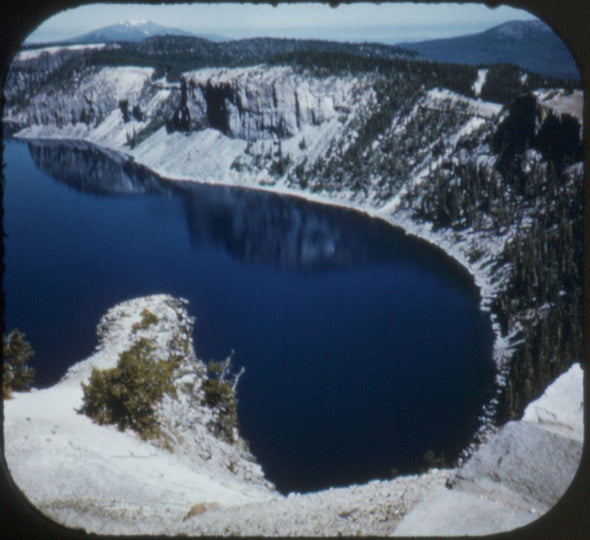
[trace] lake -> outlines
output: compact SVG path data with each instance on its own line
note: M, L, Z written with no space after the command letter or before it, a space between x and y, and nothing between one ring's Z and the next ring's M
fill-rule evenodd
M403 473L417 472L424 466L423 455L429 449L453 461L477 428L482 405L490 399L494 380L493 337L489 316L479 310L479 293L470 275L444 252L377 219L350 210L307 202L301 199L245 189L169 182L117 157L83 144L6 142L5 156L5 328L24 330L36 353L32 363L39 388L56 383L72 364L90 355L96 344L95 328L100 318L113 304L138 296L164 292L189 299L189 313L196 317L194 343L198 357L205 361L223 359L234 349L233 368L246 367L238 387L240 431L269 478L281 492L302 492L390 477L393 469Z

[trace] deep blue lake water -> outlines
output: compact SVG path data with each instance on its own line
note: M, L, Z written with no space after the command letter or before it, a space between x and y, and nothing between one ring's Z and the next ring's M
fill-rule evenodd
M282 491L305 491L389 477L392 469L414 473L424 465L423 455L428 449L454 460L478 426L478 414L490 395L494 374L492 355L493 337L489 317L478 310L478 292L468 274L441 251L380 221L352 211L244 189L171 183L84 145L26 143L7 140L5 154L5 326L24 330L35 351L36 386L55 384L71 364L89 355L96 344L95 328L102 314L115 303L141 295L168 293L190 299L189 312L196 317L194 337L197 355L204 360L222 360L234 349L234 367L247 369L238 386L240 431L270 479Z

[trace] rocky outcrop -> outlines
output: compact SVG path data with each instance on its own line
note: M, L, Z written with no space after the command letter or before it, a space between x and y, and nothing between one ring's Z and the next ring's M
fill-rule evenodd
M203 403L202 384L206 376L205 365L194 356L191 337L193 319L187 314L187 301L165 295L156 295L123 302L112 308L103 316L97 328L98 346L90 357L72 366L59 383L52 387L27 393L15 393L14 398L4 402L4 433L6 462L12 479L31 503L51 519L70 527L80 527L89 531L118 534L148 532L165 534L177 530L190 507L203 499L226 504L243 504L276 496L270 484L265 481L260 467L237 440L231 444L214 436L209 427L210 421L215 420L216 410ZM110 369L116 365L120 354L143 337L153 344L156 358L166 358L171 354L178 354L181 358L173 374L177 397L165 396L155 410L162 436L145 442L132 430L120 431L115 425L99 425L80 412L83 394L81 383L88 381L93 369ZM141 324L144 309L154 316L150 325Z
M190 90L191 123L195 127L207 125L231 137L249 140L277 137L285 138L294 136L306 126L318 125L340 114L346 115L350 111L351 93L354 85L352 81L335 77L322 79L305 77L296 73L290 68L283 67L270 69L265 66L228 70L202 70L186 73Z
M96 128L113 112L117 112L126 124L129 119L117 109L122 101L137 108L146 121L137 123L138 133L146 127L150 130L165 124L170 131L197 131L208 127L219 131L228 137L249 140L291 137L299 133L307 126L317 126L335 117L341 117L344 121L353 108L353 93L361 83L351 77L312 77L299 74L289 67L259 67L233 69L204 69L185 73L178 84L150 80L154 69L125 67L81 68L55 86L48 83L40 93L33 92L29 100L19 103L16 96L11 97L8 121L18 125L52 125L62 128L80 123ZM10 93L20 80L17 70L13 67L12 84L9 88Z
M571 94L565 95L564 90L556 90L550 96L542 92L524 95L515 100L506 111L492 140L492 149L499 154L499 163L504 169L509 169L515 165L519 155L530 148L539 152L545 160L553 161L560 170L564 165L568 165L582 160L582 132L581 119L569 111L559 110L551 104L552 100L563 103L575 97Z
M579 364L574 364L569 370L550 385L542 397L528 405L522 420L507 423L461 467L452 471L446 482L446 488L438 485L404 518L395 532L396 536L490 534L512 529L530 523L555 506L571 484L581 461L584 431L583 424L583 373Z
M75 126L88 132L98 127L115 110L123 120L119 105L120 101L126 101L131 105L141 102L144 108L154 93L153 89L147 84L153 72L153 68L125 67L84 68L80 67L64 79L56 77L46 82L41 92L35 92L36 88L27 89L21 97L22 102L13 103L6 120L17 125L36 125L53 126L60 129ZM26 99L28 93L32 94Z

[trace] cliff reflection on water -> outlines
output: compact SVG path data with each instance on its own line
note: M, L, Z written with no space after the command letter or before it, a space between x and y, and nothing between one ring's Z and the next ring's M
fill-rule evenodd
M155 194L179 195L182 199L188 231L193 245L196 249L208 245L219 246L236 259L244 263L269 265L277 269L302 273L349 267L369 261L394 262L399 259L415 259L427 262L418 240L410 244L404 241L405 233L382 221L345 208L310 203L299 198L239 187L168 181L129 160L81 142L65 144L57 142L41 143L28 143L31 156L38 167L52 176L81 192L113 196ZM445 264L438 264L438 271L444 273L446 279L465 279L466 271L452 260L447 260Z

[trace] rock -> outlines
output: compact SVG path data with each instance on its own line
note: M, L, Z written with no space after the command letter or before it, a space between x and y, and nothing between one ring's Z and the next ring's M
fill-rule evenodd
M208 126L214 128L231 137L252 140L276 137L288 138L297 134L307 126L319 125L338 114L346 114L348 107L338 107L336 103L350 104L353 81L346 78L330 78L322 79L296 74L290 67L252 67L246 68L215 70L206 69L187 73L192 90L191 99L201 114L200 123L206 115Z
M446 535L489 534L513 529L533 521L557 504L574 478L582 457L582 441L581 437L583 376L580 366L575 364L548 387L542 397L528 405L522 420L507 423L486 443L482 445L463 466L452 471L448 480L454 489L435 488L405 516L395 531L395 535ZM543 421L546 417L562 420L556 424Z
M442 487L438 486L429 493L420 504L413 509L401 522L394 531L393 536L420 536L441 535L448 536L492 534L522 526L534 520L537 516L502 502L486 499L474 494L456 490L450 491Z
M523 420L534 423L546 430L580 441L584 441L584 404L583 385L578 383L583 379L583 372L579 364L574 364L568 371L563 374L547 388L541 397L529 404L524 413Z
M497 482L517 494L519 500L527 502L532 507L548 510L557 503L573 479L581 459L582 443L547 431L528 422L508 422L487 444L482 446L457 474L455 478L455 484L466 489L485 493L495 491Z

